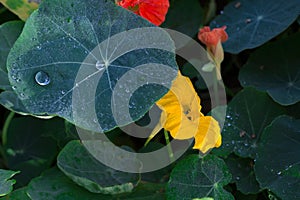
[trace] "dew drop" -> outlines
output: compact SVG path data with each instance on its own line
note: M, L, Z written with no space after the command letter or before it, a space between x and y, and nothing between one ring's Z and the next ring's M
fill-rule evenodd
M95 65L98 70L102 70L105 66L106 65L102 62L98 60L96 63L96 65Z
M22 80L18 78L17 80L16 78L16 82L20 83L21 81Z
M129 93L130 91L127 87L125 90L126 93Z
M35 80L39 85L44 86L48 85L50 83L50 79L49 75L45 72L44 71L41 71L37 72L35 76Z
M16 80L18 78L14 75L13 75L10 77L14 80Z
M15 90L18 88L16 86L12 86L12 89Z
M237 175L236 180L239 181L240 179L239 175L238 177Z
M281 175L282 172L280 170L277 174L277 175Z
M223 10L221 11L220 12L221 15L224 14L224 11Z
M239 31L240 29L240 27L237 27L236 30Z
M35 47L39 50L41 50L41 46L39 45Z
M65 93L65 91L62 90L61 93L63 96Z

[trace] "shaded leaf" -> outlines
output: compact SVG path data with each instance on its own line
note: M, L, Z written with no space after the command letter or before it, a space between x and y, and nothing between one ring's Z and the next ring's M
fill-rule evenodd
M261 138L261 142L258 149L256 162L255 163L255 171L258 181L262 188L266 188L270 190L282 199L296 200L300 199L300 190L299 192L300 184L300 150L299 146L300 142L300 120L296 120L287 116L280 116L274 120L270 126L266 128Z
M16 40L19 36L20 35L23 28L24 23L21 21L11 21L0 25L0 89L7 90L11 90L11 86L8 79L8 76L6 68L6 62L9 52Z
M228 170L223 160L218 158L214 156L208 155L201 160L198 155L190 155L183 160L179 162L173 170L171 174L170 180L167 186L167 198L171 200L178 200L176 199L189 200L195 198L212 197L216 200L224 199L228 200L230 199L234 199L232 195L225 190L224 190L223 186L228 184L231 179L231 175Z
M108 195L100 195L91 193L79 186L74 183L61 172L56 167L45 172L39 177L35 178L29 183L27 192L29 196L32 200L40 200L44 199L51 200L76 200L91 199L108 200L112 198Z
M26 191L27 191L27 187L23 187L25 188L22 188L15 190L8 195L2 198L0 198L2 200L31 200L27 194Z
M188 3L184 0L171 0L170 3L170 7L166 16L166 20L165 21L161 26L167 28L178 31L187 35L191 37L194 37L198 32L199 27L200 27L203 22L203 10L198 0L189 0Z
M0 0L0 2L21 19L25 21L36 8L37 10L39 3L42 1L40 0Z
M47 136L51 133L56 132L64 132L64 123L62 119L56 118L49 120L43 120L27 116L29 117L22 117L14 118L11 122L7 134L4 138L3 142L9 168L15 170L19 170L22 172L16 176L18 186L23 186L27 184L30 179L39 175L43 171L49 167L55 159L57 152L57 148L56 141Z
M64 148L60 153L57 159L57 164L60 169L70 178L77 184L82 186L88 190L95 193L114 194L133 191L132 190L139 180L139 175L135 174L127 173L115 170L103 164L99 161L91 154L88 151L79 141L70 141ZM111 158L115 157L115 159L123 159L118 157L118 155L113 155L114 152L111 152L111 156L106 155ZM101 148L101 143L98 143L97 148Z
M35 115L40 115L45 113L62 117L82 128L98 132L108 131L118 126L122 126L139 119L150 109L153 104L167 92L172 80L177 76L177 66L175 61L174 46L173 42L165 31L133 13L122 8L107 0L89 0L85 1L77 0L62 1L58 0L44 0L37 11L33 13L27 21L22 33L10 53L8 59L8 68L11 84L16 87L16 92L27 109ZM20 80L19 82L12 79L13 76ZM146 29L132 29L146 27Z
M247 63L243 67L240 72L239 77L240 82L244 86L251 86L263 91L265 91L277 102L283 105L290 105L296 103L300 101L300 72L299 68L300 64L299 55L300 38L300 34L297 34L270 44L263 47L254 52L250 57Z
M20 99L18 98L17 94L13 91L5 91L0 93L0 104L4 106L7 109L17 113L27 115L29 113L25 107L24 106Z
M225 160L226 163L232 176L232 182L236 183L237 187L237 191L238 190L245 194L254 194L259 192L260 188L255 176L254 171L254 162L252 159L246 158L241 158L232 154L228 157Z
M14 180L8 180L11 178L19 172L12 171L8 170L0 169L0 197L9 194L13 189L13 185L17 182Z
M298 0L291 0L287 1L283 0L274 1L262 0L255 0L251 1L245 0L235 0L227 5L221 15L218 16L209 24L213 27L219 27L225 25L227 26L226 32L228 33L229 39L224 44L224 51L232 53L238 53L246 49L251 49L261 45L268 41L282 32L292 24L297 18L300 13L300 5Z
M269 125L275 117L285 113L284 108L274 102L266 93L260 92L252 88L245 88L234 97L228 105L227 110L225 122L222 131L222 144L220 148L212 150L214 152L223 156L227 156L233 152L237 155L244 157L249 157L254 158L259 144L261 135L265 127ZM222 119L218 119L218 116L216 116L217 120L224 120Z

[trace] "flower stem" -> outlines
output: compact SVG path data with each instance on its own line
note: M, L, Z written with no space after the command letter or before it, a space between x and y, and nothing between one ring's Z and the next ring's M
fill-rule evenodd
M169 155L171 163L172 162L176 161L174 160L174 156L170 142L169 135L168 136L168 131L164 130L164 134L166 142Z
M2 143L4 146L7 142L7 134L9 126L15 114L14 112L10 112L10 113L6 119L6 120L3 127L2 138Z
M217 69L215 68L213 72L214 72L213 77L213 90L215 101L214 101L215 103L216 104L211 106L215 106L215 107L220 105L219 96L218 81L217 75L217 71L216 71Z

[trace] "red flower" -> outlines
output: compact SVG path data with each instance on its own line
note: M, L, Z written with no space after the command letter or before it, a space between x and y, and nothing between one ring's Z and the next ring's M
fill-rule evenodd
M220 28L214 28L212 31L207 25L199 30L198 37L199 40L207 46L207 48L212 50L212 52L215 52L216 47L218 43L219 42L223 43L224 42L228 39L228 36L226 32L225 33L226 26L224 26Z
M169 6L169 0L121 0L117 1L118 5L130 10L148 20L154 24L158 26L163 22L165 21L165 17L167 13Z

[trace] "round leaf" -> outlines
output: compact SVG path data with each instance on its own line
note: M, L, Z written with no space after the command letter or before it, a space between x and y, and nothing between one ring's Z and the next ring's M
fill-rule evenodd
M252 86L260 90L265 91L277 102L283 105L290 105L300 101L300 73L299 66L300 68L299 51L298 51L300 44L300 34L296 34L287 38L273 43L263 47L254 52L250 57L246 65L241 69L239 77L240 81L243 86Z
M5 197L6 200L31 200L27 194L26 191L27 191L27 187L25 187L15 190ZM4 200L3 198L2 200Z
M10 81L25 107L32 113L38 115L45 113L62 117L82 128L98 132L106 132L118 126L122 126L139 119L150 109L153 104L167 92L173 80L177 75L177 68L174 51L175 47L170 37L165 31L133 13L122 8L107 0L89 0L85 1L77 0L44 0L39 8L27 21L21 35L10 52L8 59L8 68ZM123 105L124 101L128 101L126 105ZM124 115L127 111L131 115ZM120 118L117 124L116 117ZM12 78L17 77L18 82Z
M208 197L212 197L215 199L224 199L229 200L234 199L232 195L225 190L224 190L223 186L228 184L231 180L231 176L224 161L214 156L208 155L201 160L198 155L192 155L187 157L183 160L178 163L171 173L170 180L167 186L167 198L171 200L178 200L176 199L188 200L196 198Z
M224 44L224 51L232 53L238 53L246 49L251 49L261 45L279 34L291 25L297 18L300 12L300 5L298 0L277 0L276 2L267 0L237 0L227 5L221 13L223 13L215 18L210 25L213 27L219 27L225 25L227 26L226 32L228 33L229 39Z
M87 150L79 141L70 141L60 153L57 159L58 163L57 164L60 169L70 178L76 183L84 187L88 190L95 193L114 194L125 192L131 192L135 184L139 181L139 175L137 174L121 172L108 167L97 160ZM110 158L123 159L119 157L111 154ZM102 145L101 144L97 146L98 148Z
M274 118L282 114L286 111L280 106L273 101L266 93L260 92L252 88L245 88L233 98L229 104L228 104L225 122L222 131L222 144L220 148L212 150L216 153L226 156L233 152L238 155L242 157L248 157L255 158L255 156L262 132L263 132L264 128L270 124Z
M257 157L255 164L255 171L258 181L263 188L268 188L279 197L282 199L296 200L300 199L300 190L299 192L300 184L300 150L299 146L300 142L300 120L296 120L287 116L280 116L271 123L270 127L266 128L261 138L261 143L258 148Z

